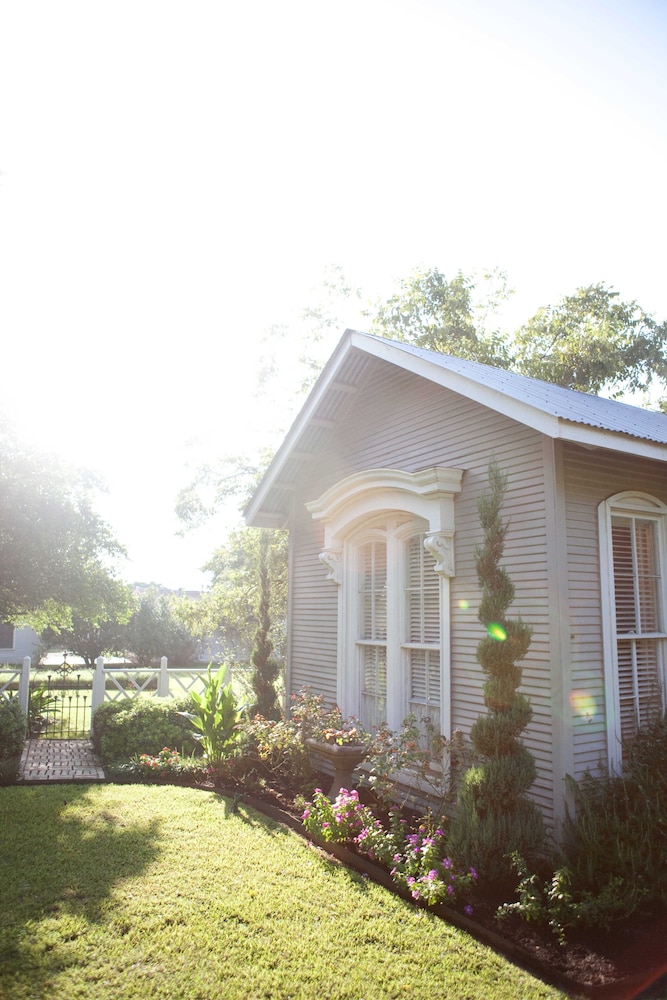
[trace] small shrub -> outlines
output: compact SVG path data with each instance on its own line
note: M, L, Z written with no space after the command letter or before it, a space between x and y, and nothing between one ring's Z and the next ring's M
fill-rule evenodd
M582 926L608 929L614 921L631 915L636 908L635 892L625 884L621 877L612 877L598 894L585 890L576 891L572 885L572 874L567 867L557 869L547 882L535 873L529 874L524 861L518 854L514 853L511 861L520 878L516 891L519 898L516 902L503 904L497 911L497 917L501 920L512 914L528 921L534 921L539 924L548 924L561 945L565 946L567 929Z
M0 697L0 761L8 760L20 755L26 735L27 720L20 708L19 701L15 698L7 700Z
M202 781L209 777L211 771L203 757L194 755L184 756L177 751L165 747L157 755L139 754L133 756L129 763L118 765L117 770L119 776L127 776L142 780L149 781L186 778Z
M309 752L303 741L298 723L291 719L268 720L259 715L245 723L243 730L243 738L240 751L248 772L254 772L257 778L272 785L282 784L289 790L299 790L312 789L315 775Z
M384 723L379 727L370 744L368 753L364 763L364 784L371 788L375 796L384 804L395 803L399 797L399 786L403 791L403 803L409 800L413 786L428 790L429 794L436 796L442 810L450 788L450 771L445 765L445 755L450 747L444 737L434 732L428 718L423 719L424 732L420 727L414 714L404 718L400 731L395 732Z
M599 776L588 775L577 784L570 778L568 783L574 798L574 814L567 817L563 847L563 860L572 873L573 883L577 888L596 894L601 893L612 879L621 879L627 891L632 889L636 909L645 901L667 907L667 725L664 718L642 731L627 748L622 774L618 776L603 774Z
M146 754L157 755L164 746L182 749L195 749L190 722L177 713L192 710L193 704L189 697L177 699L158 699L150 695L141 695L135 698L103 703L97 708L93 717L93 745L103 765L126 763L135 755Z

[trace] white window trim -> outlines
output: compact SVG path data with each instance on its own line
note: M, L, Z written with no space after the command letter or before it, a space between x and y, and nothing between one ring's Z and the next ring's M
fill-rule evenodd
M313 518L324 524L324 550L319 556L327 571L327 576L338 588L337 701L345 715L359 715L359 688L357 666L357 637L354 627L356 620L355 554L358 542L371 533L380 518L396 513L408 515L412 521L406 527L407 535L415 531L415 522L421 522L417 530L427 531L425 543L436 559L436 571L440 579L441 695L440 716L443 735L450 738L451 690L450 634L450 577L454 575L454 499L461 489L462 469L435 467L413 473L392 469L373 469L354 474L338 482L316 500L306 505ZM389 689L387 700L387 714L390 725L401 724L400 691ZM393 599L397 606L387 608L388 620L400 623L404 613L399 595L395 593Z
M661 574L661 587L660 600L663 618L667 618L667 579L667 505L653 496L642 492L626 491L608 498L600 504L598 509L599 529L603 640L608 761L610 772L619 773L622 761L622 750L618 659L612 537L612 518L616 515L643 515L654 519L658 526L658 555ZM665 687L664 662L662 675L663 699Z

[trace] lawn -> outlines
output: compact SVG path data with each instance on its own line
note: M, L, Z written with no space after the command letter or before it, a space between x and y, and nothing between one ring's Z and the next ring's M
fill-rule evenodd
M563 996L459 930L410 905L374 883L329 860L293 832L242 805L234 815L227 800L211 792L174 786L106 785L0 787L2 930L0 941L0 999L5 1000L124 1000L151 998L170 1000L288 1000L376 1000L398 998L551 998Z

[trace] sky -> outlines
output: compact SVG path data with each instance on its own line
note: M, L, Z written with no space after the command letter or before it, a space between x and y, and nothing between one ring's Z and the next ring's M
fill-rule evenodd
M24 438L69 464L93 468L108 484L97 506L130 552L123 578L192 590L209 584L201 566L241 518L235 504L223 509L205 528L180 538L173 504L201 462L278 445L299 350L288 337L279 349L284 394L257 396L257 383L274 325L290 326L317 293L327 266L336 265L370 298L391 294L397 281L422 264L448 274L502 267L515 291L505 319L516 324L580 286L601 280L661 319L667 318L664 235L667 230L667 6L660 0L281 0L175 2L171 0L0 0L0 409ZM363 326L356 304L350 302L332 341L348 326Z

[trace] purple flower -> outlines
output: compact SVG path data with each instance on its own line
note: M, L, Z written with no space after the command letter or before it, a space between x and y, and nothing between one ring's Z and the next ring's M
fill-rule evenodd
M428 872L426 878L432 881L436 880L438 877L438 872L434 869L433 869Z
M471 867L469 871L470 876L474 879L478 879L478 874L475 868Z
M450 859L448 858L444 858L442 862L442 864L445 869L449 869L452 867L452 863Z
M464 907L464 913L470 917L473 913L473 909L472 905L468 904L467 903Z
M447 887L447 892L450 896L454 894L454 886L450 883Z

